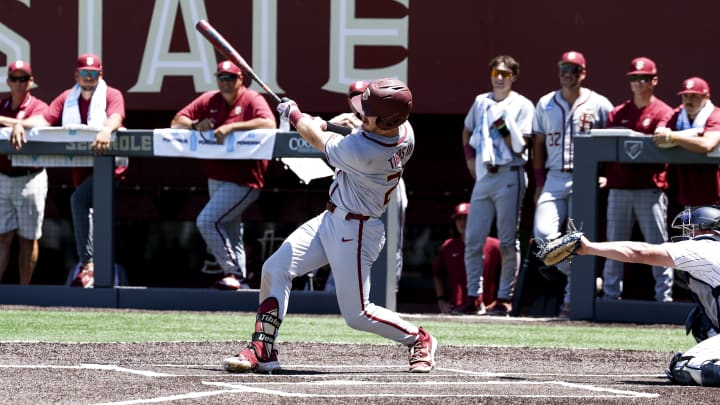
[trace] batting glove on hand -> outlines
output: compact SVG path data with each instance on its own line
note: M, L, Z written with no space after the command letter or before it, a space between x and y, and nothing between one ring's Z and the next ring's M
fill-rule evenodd
M295 128L297 123L301 119L303 115L300 111L296 103L292 100L288 98L283 98L281 103L278 104L276 108L280 115L281 119L287 119Z

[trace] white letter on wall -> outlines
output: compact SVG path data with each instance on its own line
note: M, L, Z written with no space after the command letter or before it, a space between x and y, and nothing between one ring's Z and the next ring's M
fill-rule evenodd
M78 55L86 53L95 53L102 61L102 22L103 0L86 0L78 2Z
M0 68L2 72L2 80L0 83L0 92L8 92L9 89L4 79L6 78L7 66L16 60L24 60L30 63L30 46L29 42L4 24L0 23L0 52L6 55L6 65L1 67ZM30 0L17 0L29 8L30 6Z
M161 87L164 76L192 76L196 92L204 92L217 88L213 75L217 63L212 45L202 37L200 33L195 30L195 23L201 19L207 19L207 13L203 1L185 0L156 0L141 66L141 70L137 82L128 92L159 92ZM170 44L174 27L170 25L175 19L178 8L182 8L183 23L190 50L189 52L169 52Z
M400 46L407 48L408 44L408 16L398 19L355 19L355 0L337 0L331 2L330 79L322 88L326 90L345 94L350 83L357 80L366 80L384 77L392 77L407 81L407 59L396 64L382 68L370 69L356 69L354 61L354 47L359 45ZM409 0L393 0L408 8Z
M271 89L277 93L283 93L277 82L277 0L253 0L252 55L252 61L251 63L253 70L262 81ZM251 88L262 93L263 91L254 81Z

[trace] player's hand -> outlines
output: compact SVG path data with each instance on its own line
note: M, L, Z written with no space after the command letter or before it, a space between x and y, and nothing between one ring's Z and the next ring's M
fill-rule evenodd
M96 155L101 155L108 151L110 146L111 133L112 131L108 128L103 128L97 133L94 141L91 145L91 149L95 152Z
M213 129L215 125L213 119L209 118L205 118L205 119L195 122L193 128L194 129L198 131L207 131Z
M598 179L598 187L601 189L605 188L607 185L607 177L601 176L599 176Z
M24 143L27 143L27 139L26 137L25 130L21 123L17 122L13 127L12 133L9 140L11 145L17 150L21 148Z
M297 127L297 123L303 116L298 107L296 103L292 100L288 98L283 98L281 103L278 104L276 108L280 115L281 119L285 119L289 121L293 126L293 127Z
M214 134L215 139L217 144L223 144L225 140L229 135L232 131L230 126L228 125L222 125L215 129Z

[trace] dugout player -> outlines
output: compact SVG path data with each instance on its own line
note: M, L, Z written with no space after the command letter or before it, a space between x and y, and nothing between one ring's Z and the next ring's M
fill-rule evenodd
M433 263L433 283L436 294L436 300L441 313L463 314L463 307L467 293L467 281L464 258L467 221L470 206L470 202L464 202L455 206L452 217L457 235L444 241ZM484 244L483 253L483 264L484 272L483 279L484 303L492 302L497 295L496 286L500 272L501 264L500 241L492 237L487 237Z
M534 236L536 241L546 242L560 236L563 231L562 227L571 212L570 199L572 191L574 159L573 139L576 134L589 132L592 128L604 128L613 106L607 98L581 85L587 76L586 59L581 52L569 51L562 54L558 63L560 88L545 95L537 102L533 123L534 140L532 162L535 181L535 196L536 204L534 222ZM560 313L561 317L569 316L571 279L569 263L565 262L556 267L567 276L567 281L563 306Z
M607 240L629 240L632 232L633 224L637 223L646 241L653 243L668 242L667 216L668 200L665 191L668 187L665 164L634 164L610 162L604 166L605 179L601 178L601 187L605 186L609 188L607 212ZM658 71L654 61L645 57L637 57L631 61L630 70L626 73L633 97L614 108L610 113L607 127L623 127L652 136L658 124L668 121L673 112L672 108L652 94L658 83ZM604 299L618 300L622 292L621 283L623 276L623 263L606 259L603 270L603 281ZM662 302L672 301L673 270L669 267L652 267L652 273L655 280L655 300Z
M620 262L639 263L661 267L670 267L676 269L678 277L684 278L698 306L690 315L686 327L687 332L692 332L698 344L684 353L675 353L666 372L669 379L676 384L687 385L720 386L720 305L720 297L717 293L720 288L720 208L709 206L687 209L675 217L672 223L673 228L682 230L683 236L680 241L673 243L654 244L630 241L592 242L583 236L577 254L600 256Z
M103 65L98 55L87 53L78 57L74 74L75 83L73 87L66 90L54 99L45 113L31 116L14 125L11 141L18 149L27 141L24 128L47 126L65 126L83 124L99 130L91 147L97 156L109 150L112 133L121 127L125 116L125 107L124 98L120 90L109 86L103 78ZM71 207L77 253L79 258L78 273L70 285L78 287L90 288L94 287L93 244L93 222L92 218L93 196L93 169L89 167L74 167L72 173L75 190L71 196ZM122 179L127 168L127 163L115 167L115 180Z
M499 241L502 263L497 299L488 306L487 314L505 316L510 314L515 283L520 261L520 244L518 230L523 199L527 185L527 175L524 168L527 158L526 137L530 137L532 131L533 105L527 98L511 89L519 74L519 64L512 56L498 55L488 63L492 91L477 95L465 118L462 138L468 170L475 181L471 197L465 248L465 266L467 274L467 299L461 311L467 313L482 313L484 267L483 262L484 245L495 219Z
M38 241L41 236L48 186L48 178L45 169L40 167L13 167L10 159L3 155L0 159L0 214L3 219L0 223L0 281L9 265L12 242L17 233L19 250L18 258L19 284L26 285L30 283L39 255ZM10 96L0 101L0 125L11 127L20 119L37 114L42 114L47 110L48 104L29 93L34 83L34 77L31 65L24 61L19 60L9 64L6 82L10 90Z
M690 151L704 154L713 151L720 143L720 109L714 106L710 99L711 94L709 85L704 79L697 77L692 77L683 81L681 90L676 94L681 95L682 105L677 108L668 122L658 125L654 138L655 144L662 146L677 146ZM678 204L685 208L693 206L713 204L720 202L720 170L717 164L693 164L691 165L669 165L668 172L671 187L676 188Z
M344 137L321 129L323 123L302 113L293 101L282 102L277 108L280 114L286 116L302 137L315 148L324 152L330 164L339 171L329 189L329 199L326 210L297 228L263 266L258 310L251 342L238 355L223 360L223 367L230 372L247 371L270 372L280 367L275 346L278 331L287 311L290 288L293 278L307 274L327 264L331 266L336 283L336 294L340 310L347 324L352 328L377 334L409 347L410 372L427 373L434 367L434 358L437 342L427 331L404 320L396 313L370 302L370 271L385 242L385 226L380 219L414 149L414 135L410 127L402 125L408 118L412 105L412 93L403 82L395 79L379 79L371 82L362 94L352 98L353 107L362 116L362 129Z
M245 281L246 271L242 216L244 211L257 200L264 183L264 178L268 164L267 160L219 160L202 160L202 165L208 179L209 200L196 219L197 226L207 246L207 250L215 257L223 272L222 278L213 284L216 289L235 290L248 287ZM273 129L277 127L274 115L263 95L243 86L243 75L241 69L229 60L219 62L215 73L218 90L206 92L181 109L172 120L171 127L190 129L208 133L212 131L215 141L221 145L233 131L239 131L263 128Z

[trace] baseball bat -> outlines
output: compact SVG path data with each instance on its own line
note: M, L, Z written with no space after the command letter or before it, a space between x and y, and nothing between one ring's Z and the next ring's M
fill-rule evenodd
M264 83L240 54L213 26L203 19L196 23L196 30L202 34L221 54L229 59L249 75L263 90L267 92L274 101L279 104L283 101L268 85ZM326 129L330 131L345 135L351 132L350 128L326 122Z

